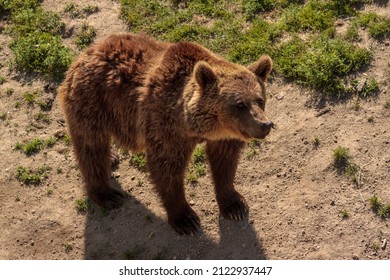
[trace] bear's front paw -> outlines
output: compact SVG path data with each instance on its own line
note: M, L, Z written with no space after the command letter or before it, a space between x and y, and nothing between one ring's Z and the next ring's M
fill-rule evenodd
M169 224L174 228L176 232L182 235L188 235L195 234L200 228L200 220L197 214L188 206L188 208L187 208L180 213L168 217Z
M224 218L234 220L242 220L247 218L248 217L249 209L245 200L238 192L235 192L230 194L223 199L219 201L219 206L221 214Z
M102 190L96 191L92 193L89 195L90 199L100 206L107 209L112 209L117 208L122 205L125 195L122 191L109 187Z

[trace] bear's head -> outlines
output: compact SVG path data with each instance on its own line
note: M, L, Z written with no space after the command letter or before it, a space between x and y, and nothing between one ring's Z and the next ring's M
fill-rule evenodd
M266 95L265 83L268 76L272 69L272 59L268 56L263 56L258 60L247 68L242 66L226 62L221 60L208 62L202 61L197 62L194 68L190 85L186 90L189 97L187 101L185 114L186 122L192 132L199 136L209 140L236 139L247 141L253 138L261 139L267 136L274 125L265 115Z

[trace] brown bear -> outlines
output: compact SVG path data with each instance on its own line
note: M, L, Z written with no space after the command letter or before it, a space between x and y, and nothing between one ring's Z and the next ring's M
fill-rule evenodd
M266 99L265 81L272 68L271 57L263 56L247 68L227 61L198 44L188 42L170 43L158 41L145 35L115 34L88 48L71 66L59 90L59 96L75 152L86 186L87 194L92 201L105 208L113 208L120 205L124 197L122 192L109 186L111 136L121 145L133 151L146 151L148 170L165 207L170 225L180 234L193 234L200 228L200 220L185 198L184 177L193 149L200 142L206 142L206 151L215 187L216 197L222 217L238 220L247 217L248 207L244 199L234 188L233 184L240 152L250 138L264 138L274 125L264 114Z

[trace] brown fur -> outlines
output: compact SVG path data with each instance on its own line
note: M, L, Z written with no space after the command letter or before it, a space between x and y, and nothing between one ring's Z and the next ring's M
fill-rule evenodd
M107 208L117 207L122 203L123 193L109 186L110 158L110 140L112 136L121 145L135 151L146 150L148 168L152 179L167 211L169 222L178 233L187 234L196 232L200 225L199 218L186 201L184 190L184 174L195 145L206 140L206 149L215 186L216 195L222 216L233 219L241 219L247 216L248 208L243 197L234 189L233 182L240 153L246 141L252 138L264 138L269 132L272 126L264 114L266 100L264 83L273 65L270 57L264 56L247 68L226 61L199 45L183 42L174 44L157 41L145 35L117 34L109 37L103 41L92 46L74 62L59 90L60 101L65 115L77 159L84 178L88 196L97 204Z

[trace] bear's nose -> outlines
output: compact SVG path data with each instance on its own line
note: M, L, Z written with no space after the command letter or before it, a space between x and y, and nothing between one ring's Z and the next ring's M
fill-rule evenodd
M266 131L269 130L274 127L274 123L271 121L267 121L269 122L265 122L261 124L262 129Z

